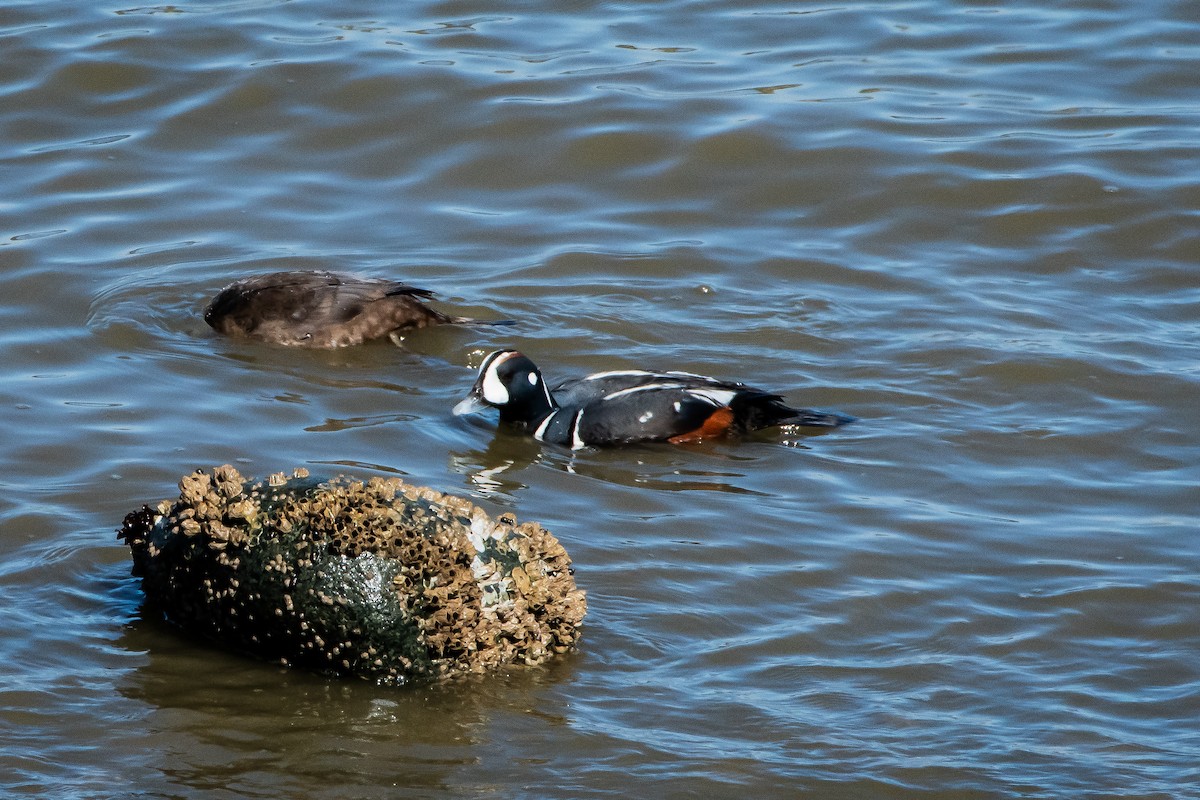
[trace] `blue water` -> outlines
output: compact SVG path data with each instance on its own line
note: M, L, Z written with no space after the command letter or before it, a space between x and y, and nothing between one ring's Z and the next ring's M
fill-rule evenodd
M1200 797L1200 673L1197 437L1200 340L1197 35L1188 3L586 3L498 8L468 1L403 5L249 1L165 6L9 3L0 8L0 435L0 795L73 798L674 797ZM388 688L282 670L190 640L142 613L140 590L114 532L126 511L173 495L181 474L227 462L252 475L305 466L317 473L396 474L546 524L570 551L591 606L580 648L551 665L433 686ZM820 437L779 431L695 446L564 453L449 413L489 350L519 346L553 379L627 366L690 369L781 391L796 405L840 409L861 421ZM455 314L517 320L515 327L434 329L340 352L299 352L217 338L198 315L214 291L243 274L311 267L398 278L438 292L438 307Z

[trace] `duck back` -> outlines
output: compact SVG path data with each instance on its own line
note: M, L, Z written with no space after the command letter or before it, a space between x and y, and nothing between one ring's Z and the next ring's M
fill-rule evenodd
M433 296L432 292L397 281L359 278L328 272L278 272L237 281L222 289L205 309L204 320L219 333L282 345L315 348L331 348L355 345L405 329L460 321L428 307L422 300Z

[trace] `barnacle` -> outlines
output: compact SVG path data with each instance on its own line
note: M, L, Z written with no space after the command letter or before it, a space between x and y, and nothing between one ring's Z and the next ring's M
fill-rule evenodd
M119 534L132 549L134 575L140 575L149 606L179 626L234 648L286 663L388 683L480 671L506 664L535 664L575 646L586 609L584 593L575 585L570 559L556 538L536 523L519 523L508 513L494 520L468 500L387 478L317 480L303 470L273 474L265 481L249 482L228 464L209 473L199 470L181 479L179 498L127 514Z

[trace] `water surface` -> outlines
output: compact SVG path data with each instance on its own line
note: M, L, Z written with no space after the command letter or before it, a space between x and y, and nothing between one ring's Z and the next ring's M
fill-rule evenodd
M1200 681L1197 408L1200 326L1197 42L1187 3L808 2L481 4L469 0L404 4L248 1L158 6L10 3L0 9L0 348L0 659L0 794L72 798L713 797L1200 797ZM227 462L253 475L291 468L403 476L548 525L571 552L592 608L580 649L550 666L440 685L390 689L293 672L217 651L146 617L115 529L127 510L172 495L180 474ZM564 453L449 414L486 351L520 346L554 379L600 369L659 366L722 375L784 392L795 404L841 409L862 421L824 436L760 433L743 442ZM244 274L310 267L396 277L439 292L439 307L457 314L516 319L514 328L443 328L342 352L298 352L215 338L198 313L217 288Z

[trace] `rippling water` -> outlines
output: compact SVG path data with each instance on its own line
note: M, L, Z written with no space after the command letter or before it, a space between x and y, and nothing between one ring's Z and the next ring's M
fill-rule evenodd
M9 796L190 798L557 797L1198 797L1200 678L1197 422L1200 346L1197 30L1189 3L809 2L491 4L425 1L382 10L371 3L244 1L163 6L12 2L0 6L0 398L0 659L0 791ZM210 649L140 615L140 592L113 532L127 510L170 495L180 474L227 461L254 475L302 465L323 472L394 473L544 522L569 547L592 607L580 650L552 666L441 686L389 689L286 671ZM553 379L609 367L664 366L738 378L862 420L823 437L762 433L745 442L563 454L448 414L485 352L503 344L523 347ZM236 276L282 268L333 268L401 278L434 290L452 313L518 319L515 328L445 328L338 353L293 352L214 338L198 315L207 296Z

